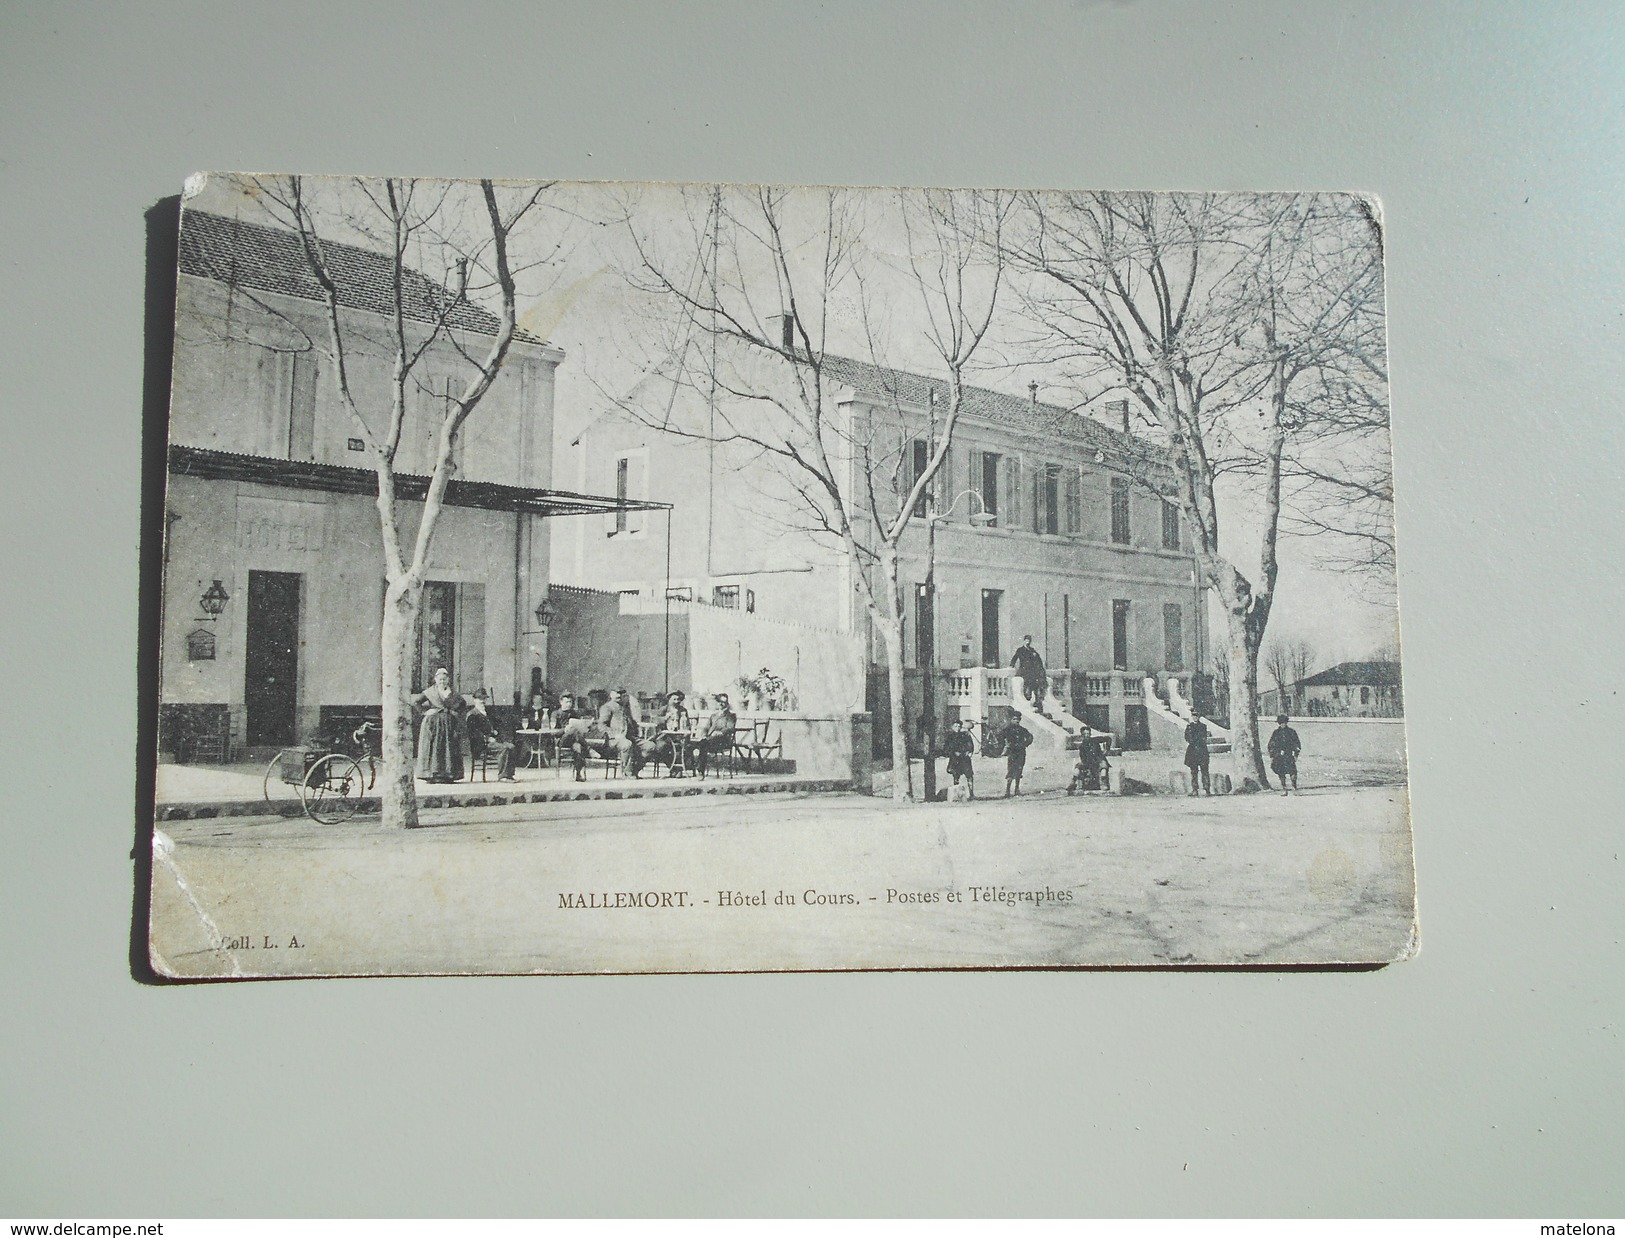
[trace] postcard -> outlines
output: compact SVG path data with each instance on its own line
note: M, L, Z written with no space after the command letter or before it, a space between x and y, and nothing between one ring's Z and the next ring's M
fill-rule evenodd
M899 969L1382 965L1415 953L1417 926L1396 601L1382 215L1361 193L1185 193L427 180L209 174L189 179L182 200L167 457L149 958L159 975L178 978Z

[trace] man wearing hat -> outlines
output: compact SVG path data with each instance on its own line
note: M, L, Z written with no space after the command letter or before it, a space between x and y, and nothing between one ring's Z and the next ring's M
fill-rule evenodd
M497 760L499 781L515 781L514 770L514 744L500 740L487 712L490 695L487 689L481 688L475 692L471 702L471 708L466 718L466 725L473 754Z
M554 716L554 726L561 731L558 741L560 752L569 752L572 762L575 781L585 781L584 767L588 756L587 739L592 720L591 711L576 708L576 697L567 693L560 696L560 705Z
M701 777L705 777L709 756L727 754L732 751L737 720L727 693L715 693L716 708L709 719L698 745L698 770Z

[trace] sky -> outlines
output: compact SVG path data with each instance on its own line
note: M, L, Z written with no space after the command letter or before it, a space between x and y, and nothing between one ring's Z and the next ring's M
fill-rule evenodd
M555 407L555 460L588 422L630 391L668 354L670 323L660 304L626 278L641 266L633 235L674 274L691 270L711 197L706 187L575 182L553 187L513 241L521 326L565 349L566 359L558 371ZM926 373L943 372L928 340L925 304L910 273L910 236L901 224L898 190L844 190L847 215L839 233L857 246L865 277L860 286L850 277L831 290L828 350L867 359L871 335L880 341L885 363ZM1313 540L1287 536L1279 547L1281 567L1268 639L1308 642L1320 667L1398 647L1396 595L1392 577L1375 579L1319 566ZM974 360L970 381L1024 398L1035 381L1042 400L1070 406L1100 393L1078 391L1057 366L1043 363L1025 341L1033 330L1013 286L1001 287L992 329ZM376 247L353 223L367 206L350 181L311 179L308 183L324 236ZM190 184L186 206L262 223L275 223L245 180L218 175ZM785 212L798 278L812 282L823 253L824 198L811 192ZM1226 555L1255 580L1258 566L1258 523L1244 495L1220 493ZM760 315L778 311L780 295L770 267L753 261L737 274ZM483 219L469 185L457 226L477 228ZM424 252L420 266L436 275L435 254ZM916 230L911 248L916 257L926 250ZM1223 629L1217 611L1209 615L1215 635ZM971 290L973 303L988 290L986 283ZM750 191L730 189L730 202Z

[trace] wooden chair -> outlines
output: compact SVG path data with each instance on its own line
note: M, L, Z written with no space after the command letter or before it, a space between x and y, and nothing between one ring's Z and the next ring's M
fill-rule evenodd
M744 728L736 727L731 742L725 747L695 753L700 777L705 779L711 771L719 774L725 770L730 778L736 775L736 758L739 751L739 738Z
M750 738L741 743L736 737L735 751L744 755L747 772L754 758L759 773L766 774L765 762L770 753L777 760L782 758L782 728L778 741L771 740L771 724L770 720L760 719L754 721L749 733Z

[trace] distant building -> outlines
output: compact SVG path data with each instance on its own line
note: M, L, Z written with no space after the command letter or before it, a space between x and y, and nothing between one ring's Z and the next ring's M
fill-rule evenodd
M1358 717L1391 718L1404 716L1400 667L1397 662L1378 660L1344 662L1300 681L1289 688L1285 705L1278 688L1260 695L1260 711L1266 715L1284 712L1295 715L1317 717Z

